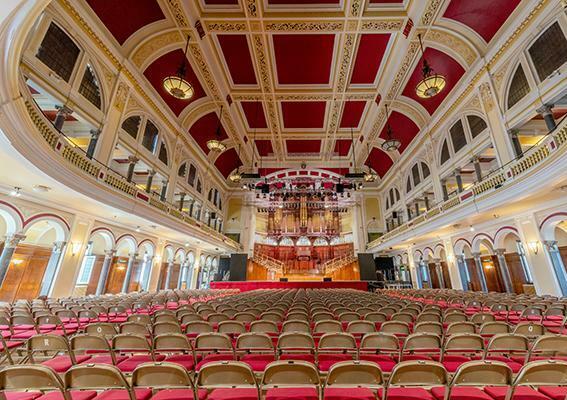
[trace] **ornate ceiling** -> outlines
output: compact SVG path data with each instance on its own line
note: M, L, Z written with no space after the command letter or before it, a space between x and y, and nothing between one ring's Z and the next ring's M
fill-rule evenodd
M518 7L521 0L500 1L495 8L493 0L135 0L82 0L85 12L101 22L109 37L140 72L204 153L209 156L224 177L241 164L237 151L240 144L242 162L250 167L253 150L256 165L270 172L278 168L295 167L305 160L310 167L334 169L348 167L352 158L351 131L357 144L357 163L367 162L382 178L407 148L475 61L485 53L491 42ZM184 40L190 35L188 79L195 87L195 96L188 102L170 97L161 86L165 76L174 74L183 56ZM425 55L434 70L447 78L447 86L440 95L430 99L420 99L415 93L415 87L421 78L421 57L417 40L418 32L424 35ZM220 105L224 107L222 136L230 149L218 157L209 153L205 142L216 134ZM379 148L386 134L385 102L391 110L388 122L402 145L396 154L387 154Z

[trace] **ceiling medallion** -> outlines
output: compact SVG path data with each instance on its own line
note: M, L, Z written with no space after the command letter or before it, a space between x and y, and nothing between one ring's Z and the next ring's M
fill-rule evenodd
M389 116L388 107L386 103L385 105L386 110L387 130L387 134L388 138L381 144L381 147L384 151L389 152L397 151L401 146L401 142L395 138L394 139L393 134L391 126L389 122Z
M423 60L423 64L422 69L423 78L416 87L416 94L421 98L431 98L435 96L441 92L444 88L446 84L446 80L444 76L435 73L425 57L423 47L422 41L421 34L418 35Z
M212 151L220 153L224 152L227 148L226 144L222 143L220 134L223 108L221 107L219 121L216 132L216 138L211 140L207 141L207 148Z
M194 88L185 78L187 66L187 54L189 43L189 37L188 37L183 59L177 71L176 75L166 77L163 81L163 86L166 91L172 96L178 99L183 100L188 100L192 98L194 94Z

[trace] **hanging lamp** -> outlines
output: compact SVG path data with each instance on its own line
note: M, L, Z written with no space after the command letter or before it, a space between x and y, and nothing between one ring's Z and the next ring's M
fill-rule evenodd
M381 144L381 147L384 151L389 152L396 151L400 148L401 144L401 142L395 138L394 139L393 134L391 126L389 122L389 116L388 107L386 103L385 106L386 112L387 130L387 134L388 138Z
M170 76L166 77L163 81L163 86L166 91L172 96L178 99L183 100L188 100L192 98L194 94L194 88L185 78L186 73L187 69L187 54L189 43L190 36L188 36L185 50L183 59L175 75Z
M421 34L418 35L420 46L421 52L423 60L422 72L423 78L416 87L416 93L419 97L424 98L431 98L435 96L441 92L444 88L446 84L446 80L444 76L435 73L425 57L422 40Z
M365 173L364 177L364 181L367 182L373 182L378 178L377 174L373 172L373 171L369 165L365 165L368 167L368 171ZM368 153L367 160L370 156L370 147L367 143L367 147Z
M222 143L221 138L221 129L223 108L221 105L219 120L216 132L216 136L215 139L210 139L212 140L207 141L207 148L212 151L216 152L221 153L225 151L227 147L226 144Z
M229 180L233 183L238 183L241 181L242 177L242 175L239 170L239 166L238 166L236 171L232 172L229 176ZM238 157L240 160L240 143L238 146Z

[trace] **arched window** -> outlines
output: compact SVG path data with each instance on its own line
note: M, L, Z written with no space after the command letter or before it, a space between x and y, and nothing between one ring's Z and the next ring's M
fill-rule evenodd
M52 22L49 27L39 47L36 57L66 82L69 82L80 53L80 49L66 32L57 25Z
M124 120L121 127L127 133L132 137L132 138L137 139L139 129L141 121L141 117L139 116L132 116Z
M466 117L469 125L472 137L475 138L483 132L487 127L485 120L475 115L470 115Z
M400 194L397 188L394 188L396 202L398 202L400 199Z
M202 193L202 184L200 179L198 179L197 182L196 189L198 193Z
M387 211L390 207L390 200L391 199L387 198L386 203L386 209Z
M465 134L463 125L461 120L458 120L449 130L454 151L456 153L466 146L467 140Z
M441 164L442 165L450 159L450 154L447 142L447 140L445 140L442 147L441 154L440 162Z
M419 185L421 181L420 175L419 172L419 165L416 163L412 168L412 174L414 185L415 186Z
M168 155L166 146L164 142L162 142L160 146L160 148L158 158L160 161L166 165L168 165Z
M292 239L288 237L284 237L280 239L279 245L282 246L288 246L286 247L294 246L294 244Z
M554 22L532 45L528 51L532 60L540 81L543 81L563 65L567 60L567 40L558 22Z
M152 121L148 120L144 131L144 135L142 139L142 146L144 147L152 153L154 153L156 149L159 131L155 124Z
M178 172L178 177L184 177L186 173L187 169L187 163L184 163L179 167Z
M515 72L510 85L507 99L508 109L512 108L516 104L530 92L529 84L523 69L522 65L520 64Z
M313 241L313 246L327 246L329 245L326 239L322 237L318 237L320 238L315 239L314 243Z
M196 168L192 163L189 168L188 180L187 181L189 185L194 186L196 174Z
M308 237L304 236L300 236L302 237L299 237L296 243L297 246L311 246L311 242Z
M430 170L428 166L423 161L421 164L423 179L425 179L430 176Z
M89 102L93 104L96 108L101 109L102 103L101 93L99 83L97 79L94 71L91 66L92 65L87 65L79 88L79 93L85 97Z
M411 190L412 189L411 178L408 176L406 184L406 193L409 193Z

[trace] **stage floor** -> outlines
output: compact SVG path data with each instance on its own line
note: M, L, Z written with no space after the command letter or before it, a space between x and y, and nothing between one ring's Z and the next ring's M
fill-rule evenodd
M210 289L238 289L242 292L261 289L297 289L301 288L318 289L328 289L332 288L353 289L367 291L368 289L368 282L364 281L333 281L329 282L317 281L291 281L287 282L271 281L218 281L210 283Z

